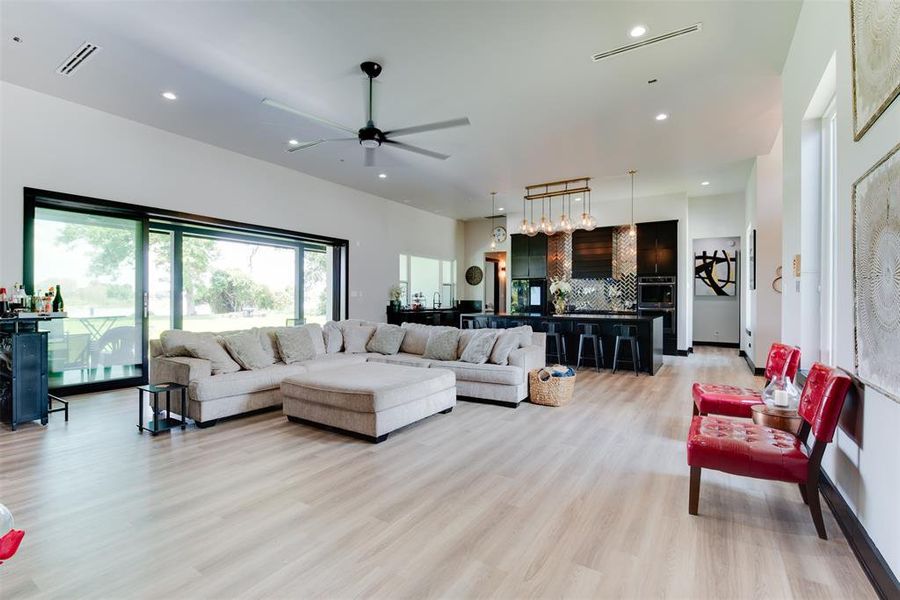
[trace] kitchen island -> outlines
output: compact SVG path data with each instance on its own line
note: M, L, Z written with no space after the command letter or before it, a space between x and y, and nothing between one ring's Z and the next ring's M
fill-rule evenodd
M600 342L603 346L604 367L611 369L615 349L616 327L620 325L631 325L636 327L640 350L641 370L653 375L663 366L663 318L659 316L645 316L632 311L611 312L579 313L547 315L536 313L495 314L491 313L465 313L460 315L459 327L463 328L467 327L486 328L492 327L501 328L529 325L536 331L546 331L548 322L557 324L557 331L561 333L565 339L566 353L565 362L571 365L576 363L579 336L582 324L598 325ZM590 359L583 360L582 365L594 365ZM621 370L631 370L631 364L620 366ZM623 348L621 353L627 356L630 350ZM473 324L468 326L467 321Z

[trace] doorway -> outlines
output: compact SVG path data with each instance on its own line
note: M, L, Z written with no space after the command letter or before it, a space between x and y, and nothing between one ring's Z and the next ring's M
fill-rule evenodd
M493 312L497 314L501 314L506 312L507 283L506 278L506 252L492 252L485 253L484 284L484 312Z

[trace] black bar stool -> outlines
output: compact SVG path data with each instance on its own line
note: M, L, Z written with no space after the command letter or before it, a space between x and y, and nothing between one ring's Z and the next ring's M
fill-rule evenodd
M631 355L631 360L623 360L622 362L630 363L633 367L635 375L638 376L640 369L640 349L637 334L637 326L631 325L618 325L615 327L616 335L614 356L613 363L613 374L617 370L619 361L620 347L622 342L627 342L630 347Z
M580 368L583 357L590 359L594 362L594 367L598 372L601 366L605 366L605 362L601 337L599 333L599 326L594 324L581 324L577 326L581 332L579 338L576 368ZM592 347L592 354L583 354L584 341L588 341L588 347Z
M474 319L466 319L462 321L463 329L474 329Z
M560 364L566 364L566 355L567 355L565 338L562 333L560 324L548 321L540 323L545 330L547 341L547 356L556 356L556 361ZM555 341L554 351L551 351L549 341Z

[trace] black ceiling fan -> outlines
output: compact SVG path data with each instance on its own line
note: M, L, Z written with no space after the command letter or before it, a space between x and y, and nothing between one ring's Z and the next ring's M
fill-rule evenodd
M266 97L262 102L268 106L298 115L352 135L352 137L321 139L302 142L287 148L288 153L311 148L325 142L334 142L357 141L365 150L364 166L375 166L375 150L385 144L400 149L443 160L450 156L394 140L395 137L455 127L470 125L469 119L465 117L427 124L384 131L375 126L372 111L373 81L381 74L382 66L375 62L367 61L360 64L360 68L368 78L369 88L368 116L366 125L358 130L353 129L332 121L309 114Z

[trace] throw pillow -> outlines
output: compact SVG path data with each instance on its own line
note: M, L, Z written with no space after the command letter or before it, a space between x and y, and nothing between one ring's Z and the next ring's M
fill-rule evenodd
M282 360L285 364L290 364L313 359L316 355L312 337L309 331L301 327L285 327L276 329L275 335Z
M260 346L272 363L279 362L281 358L278 352L277 341L275 337L275 331L279 328L275 327L263 327L259 328L254 328L259 339Z
M232 359L217 337L209 333L203 334L195 334L195 337L184 344L189 356L209 360L211 364L211 371L213 375L236 372L241 370L241 366Z
M343 335L340 326L335 321L329 321L324 325L323 330L324 341L327 354L339 353L341 351L343 344Z
M533 341L533 328L529 325L522 326L506 329L506 331L518 333L520 337L520 347L524 347L532 345Z
M372 337L366 345L366 349L370 352L376 352L385 355L393 355L398 353L406 333L406 331L399 326L393 325L382 324L378 325Z
M263 348L260 342L259 333L255 331L252 330L244 332L223 336L222 340L226 349L231 356L243 369L252 370L263 368L269 366L274 362L271 357Z
M502 365L507 365L510 352L518 348L521 341L521 333L507 330L502 330L498 336L490 355L489 362L493 364Z
M497 331L477 331L471 338L462 353L459 360L463 362L478 364L485 364L488 360L497 338Z
M365 326L349 327L344 330L344 351L347 353L363 353L368 352L366 348L369 341L372 337L377 327L369 325Z
M424 352L422 356L429 359L448 361L454 361L457 357L457 349L460 333L458 329L453 328L441 329L435 328L429 335Z
M316 355L322 355L326 354L326 348L322 326L317 323L310 323L302 326L302 328L307 330L311 336Z
M160 342L164 355L168 357L183 356L191 356L185 345L196 340L198 336L203 335L195 332L179 330L165 330L160 335Z

